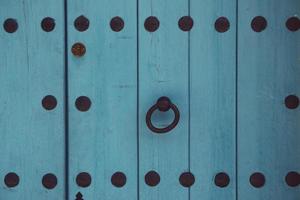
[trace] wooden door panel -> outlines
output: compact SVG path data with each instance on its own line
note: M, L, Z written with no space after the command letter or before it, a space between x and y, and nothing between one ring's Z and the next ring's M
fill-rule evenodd
M180 185L179 178L182 173L189 171L188 160L188 143L188 123L189 119L188 110L188 58L188 34L179 29L178 24L178 20L183 16L188 15L188 0L182 0L175 1L171 0L162 1L157 0L139 0L139 7L139 87L139 143L140 199L188 199L188 189ZM170 132L163 134L158 134L150 131L145 122L146 114L150 107L162 96L167 96L178 108L180 112L180 120L177 126ZM154 125L160 127L165 127L171 122L174 117L172 111L165 113L159 113L157 110L153 115L152 120ZM145 181L145 175L153 171L160 175L160 183L154 187L149 186ZM156 21L153 17L156 17Z
M1 182L0 193L0 199L63 199L65 195L65 130L64 111L65 107L64 90L64 4L62 0L40 1L30 0L24 1L12 0L2 0L0 4L0 20L1 24L0 37L1 46L0 51L0 83L1 87L0 96L1 107L0 111L1 143L0 150L1 154L0 171Z
M203 1L191 0L191 15L194 19L195 23L194 27L190 34L190 123L190 166L197 179L194 186L191 189L191 199L236 199L236 90L236 0L221 0L213 1L207 0Z
M137 57L137 49L136 45L137 35L136 1L108 0L103 1L91 0L85 1L75 0L68 2L68 76L69 88L68 92L69 100L69 179L70 199L74 199L77 193L81 192L83 199L137 199ZM79 42L84 44L86 52L80 57L82 49L72 49L73 45ZM122 29L122 20L124 24Z
M299 31L291 31L286 26L289 18L299 16L300 2L295 0L284 1L265 0L267 1L240 1L238 13L239 18L238 61L238 173L238 186L239 190L238 199L284 199L295 200L299 198L299 188L287 186L286 175L291 171L299 172L300 164L300 150L299 146L300 116L299 110L296 106L300 91L299 85L300 81L299 76L300 72L299 63L300 40ZM291 175L288 182L300 182L296 175ZM294 23L288 22L289 27L299 27L299 21ZM295 96L287 98L291 95Z

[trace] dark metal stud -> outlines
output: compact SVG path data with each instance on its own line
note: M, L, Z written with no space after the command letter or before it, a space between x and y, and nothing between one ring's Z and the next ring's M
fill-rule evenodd
M110 22L110 26L112 30L116 32L120 32L124 27L124 22L122 18L118 16L113 18L112 18Z
M215 180L214 181L216 186L223 188L229 185L230 179L228 175L226 173L222 172L220 173L219 173L215 176Z
M19 183L19 176L15 173L11 172L9 173L5 176L4 181L5 185L10 188L13 187L17 186Z
M86 48L84 44L80 43L75 43L72 47L72 52L74 56L81 57L86 53Z
M44 175L42 179L42 183L44 187L48 189L52 189L56 187L57 183L57 177L53 174L49 173L45 175Z
M258 188L260 188L264 186L265 182L265 177L262 173L256 172L257 173L253 173L250 177L250 180L249 180L252 186Z
M194 184L195 180L195 178L193 174L189 172L185 172L181 174L179 180L180 184L185 187L190 187Z
M286 22L286 26L290 31L294 32L299 30L300 28L300 19L297 17L290 17Z
M152 16L148 17L145 21L144 26L147 31L151 32L155 32L159 27L160 23L158 19L154 16Z
M292 109L296 109L299 105L299 98L295 95L290 95L286 97L285 100L285 104L287 108Z
M92 180L90 174L86 172L82 172L78 174L76 178L76 182L78 186L82 187L86 187L90 186Z
M230 24L229 20L225 17L222 17L218 18L215 22L215 27L216 31L221 32L219 33L223 33L229 30L230 26Z
M298 172L292 171L290 172L286 175L285 180L288 186L293 187L299 186L300 184L300 174Z
M126 175L124 173L120 172L117 172L113 174L111 178L111 183L116 187L123 187L126 183Z
M179 19L178 24L179 28L183 31L190 31L192 28L194 23L192 18L189 16L184 16Z
M89 98L85 96L81 96L77 98L75 104L75 105L78 110L83 112L88 111L91 106L91 102Z
M159 184L160 180L160 176L157 172L153 171L149 171L145 176L145 183L150 186L153 187Z
M74 25L77 30L81 32L86 31L89 27L89 21L85 16L81 15L82 16L77 17L74 22Z
M42 29L46 32L50 32L54 30L55 26L55 21L54 19L50 17L47 17L43 19L41 23L41 25Z
M16 20L11 18L7 19L6 19L3 25L5 31L9 33L14 33L18 28L18 24Z
M47 110L53 110L57 105L57 101L55 97L51 95L48 95L44 97L42 101L42 106Z
M267 20L262 16L257 16L252 20L251 25L252 29L256 32L261 32L266 29L267 25Z

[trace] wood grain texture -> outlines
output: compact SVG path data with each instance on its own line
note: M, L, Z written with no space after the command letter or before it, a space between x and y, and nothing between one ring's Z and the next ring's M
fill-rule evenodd
M217 199L298 200L300 193L299 186L291 187L286 184L285 177L289 171L300 171L300 117L299 108L289 110L284 104L285 98L290 95L300 96L300 36L300 31L292 32L286 28L286 20L293 16L299 18L300 2L296 0L281 1L277 0L125 0L67 0L67 13L65 13L63 0L0 0L0 101L2 105L0 112L1 161L0 166L0 199L32 199L53 200L82 198L87 199L150 200L204 200ZM145 122L147 110L162 96L167 96L178 108L181 115L179 123L171 132L159 135L150 131ZM174 117L171 111L167 113L154 112L152 120L157 127L166 127ZM42 186L42 176L52 172L58 179L58 185L51 191ZM257 16L265 16L268 26L261 32L254 32L251 28L251 20ZM179 18L190 14L194 21L194 26L190 32L183 32L178 26ZM197 180L190 189L182 186L179 180L180 174L191 171ZM266 182L262 188L254 188L249 181L250 175L256 172L264 173ZM20 178L20 182L16 187L8 188L3 181L8 172L16 172ZM215 186L214 177L222 171L230 176L230 184L223 188ZM159 28L151 33L145 30L144 23L149 16L156 16L160 22ZM152 188L145 183L145 176L150 170L160 174L160 183ZM124 187L115 187L110 180L115 172L123 172L127 178ZM51 94L58 100L54 110L45 110L42 106L42 98ZM18 21L18 30L14 33L6 33L2 23L10 17ZM226 17L230 23L229 30L221 33L215 29L215 21L220 17ZM47 33L41 29L41 20L46 17L55 18L55 29ZM83 14L89 21L89 27L81 27L80 32L74 28L74 20ZM91 176L91 185L84 180L78 181L84 188L77 185L76 176L82 172L88 172ZM114 17L123 18L124 27L121 31L117 26L112 29L109 24ZM89 109L74 101L81 96L86 96L92 101ZM79 57L74 56L71 51L73 43L81 42L87 49L72 49ZM67 31L63 26L67 15ZM69 38L65 42L65 30ZM66 184L69 192L66 196ZM65 180L67 170L69 177ZM67 58L68 66L64 65Z
M169 199L188 199L188 189L181 186L179 182L179 177L182 172L189 171L188 162L188 95L188 34L180 30L178 26L178 20L183 16L188 14L188 0L167 0L163 1L157 0L140 0L139 3L139 138L140 193L140 199L144 200ZM162 135L155 134L148 129L145 122L146 114L148 110L157 100L161 96L168 96L174 104L176 104L181 114L181 118L177 127L170 132ZM156 112L152 118L155 125L161 127L168 125L174 117L171 111L163 114ZM160 174L161 181L156 187L152 188L145 184L144 179L144 175L150 170L154 170ZM160 22L160 26L158 30L151 33L145 30L144 25L145 19L151 16L156 16Z
M65 186L64 175L65 140L64 127L64 43L63 39L64 31L64 23L63 0L57 0L46 1L28 0L24 1L18 0L2 0L0 3L0 42L1 46L0 51L0 83L1 87L0 94L0 100L1 104L0 113L0 131L1 143L0 150L1 154L0 171L0 199L41 199L48 200L64 198L64 190ZM56 175L58 179L58 185L52 190L45 189L42 185L42 177L47 173L52 173ZM7 188L3 181L5 175L10 172L14 172L18 174L21 179L19 185L13 188ZM41 102L45 95L52 95L56 97L58 104L54 110L48 111L43 108ZM41 28L41 19L49 16L55 18L56 26L52 32L46 33ZM3 28L3 22L8 18L13 18L17 20L19 27L15 33L6 33Z
M103 1L91 0L85 1L75 0L68 2L68 24L69 90L69 157L70 175L69 179L70 191L70 199L74 199L77 192L81 191L84 199L137 199L137 57L136 41L137 37L136 1L108 0ZM78 173L83 171L89 172L92 177L92 184L84 189L77 186L75 180ZM76 109L75 104L76 98L83 95L89 97L92 103L91 108L86 112L81 112ZM128 180L123 188L117 188L111 184L111 176L118 171L124 172ZM84 32L78 32L74 27L74 21L79 15L83 15L90 20L90 27ZM119 32L113 32L110 27L110 20L116 16L120 16L126 22L123 30ZM70 50L74 42L82 42L86 47L86 54L82 57L74 57Z
M285 182L285 175L290 171L299 171L300 167L300 150L299 146L300 136L300 115L299 108L292 110L286 108L284 104L285 97L291 94L300 95L300 69L299 65L300 41L300 32L292 32L287 29L285 25L287 19L292 16L299 16L300 2L296 0L281 1L279 0L266 0L264 1L255 0L251 1L239 1L239 9L238 70L238 165L239 192L238 198L246 200L251 199L283 199L294 200L299 199L300 193L299 188L292 188L287 186ZM266 180L265 186L259 189L252 187L249 183L249 176L256 171L264 173ZM259 33L255 32L251 29L251 21L254 17L259 15L264 16L268 23L267 28L263 31Z
M190 58L191 62L190 67L190 136L191 140L190 149L190 160L191 170L195 175L197 180L194 186L191 190L191 199L225 199L229 200L236 199L236 158L236 151L235 147L236 143L236 133L235 129L236 123L235 117L236 113L235 111L236 103L235 99L236 91L236 0L217 0L213 1L207 0L201 1L195 0L191 0L191 15L194 19L195 25L190 35ZM221 172L226 172L230 178L230 182L228 186L223 188L217 187L214 182L215 176ZM217 32L215 28L215 21L221 17L226 17L230 23L229 30L223 33Z

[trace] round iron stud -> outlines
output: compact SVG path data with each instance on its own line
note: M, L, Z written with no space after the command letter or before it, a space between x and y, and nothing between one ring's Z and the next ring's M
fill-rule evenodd
M6 19L3 25L4 30L8 33L13 33L17 31L18 27L18 25L17 20L10 18L8 19Z
M113 186L114 184L114 186L119 188L124 186L126 183L126 175L124 173L120 172L117 172L113 174L111 178L111 182Z
M180 184L184 187L190 187L194 184L195 180L195 178L193 174L189 172L185 172L181 174L179 180Z
M153 187L159 184L160 180L160 175L155 171L149 171L145 176L145 183L149 186Z
M19 176L15 173L13 172L11 172L7 174L6 175L4 179L4 182L6 186L10 188L15 187L18 185L20 180L19 181Z
M145 21L144 26L146 30L150 32L154 32L159 28L160 24L159 20L154 16L152 16L148 17Z
M257 16L252 20L251 25L252 29L256 32L261 32L266 29L267 25L267 20L262 16Z

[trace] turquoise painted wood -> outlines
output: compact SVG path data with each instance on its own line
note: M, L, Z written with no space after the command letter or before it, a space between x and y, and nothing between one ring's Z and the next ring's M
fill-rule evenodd
M299 64L300 42L299 31L293 32L286 28L286 23L287 19L294 16L299 17L300 6L300 2L296 0L281 1L279 0L266 0L264 1L255 0L251 1L240 1L238 14L239 18L238 61L238 189L238 198L246 200L249 199L285 199L294 200L299 199L300 193L299 187L291 187L286 184L285 177L289 171L294 171L299 172L300 166L300 150L299 146L300 136L300 116L299 109L288 109L285 105L285 98L290 95L295 95L299 96L300 90L300 81L299 77L300 71ZM249 183L249 176L255 172L259 172L265 174L265 185L260 188L254 188ZM254 32L251 28L252 19L257 16L263 16L267 22L267 27L261 32Z
M68 57L69 63L68 68L69 92L69 199L73 200L78 192L82 193L84 199L137 199L137 30L136 1L109 0L101 1L93 0L85 1L75 0L68 2ZM92 178L90 187L79 187L76 183L76 176L83 171L89 173ZM91 102L91 108L85 112L79 111L75 106L76 99L81 96L87 96ZM82 15L89 19L89 28L85 31L81 32L75 29L73 20ZM112 185L111 180L112 175L117 172L123 172L126 176L126 184L119 188ZM125 27L119 32L113 32L110 26L111 19L117 16L121 17L124 21ZM75 42L82 42L86 47L86 54L81 57L74 56L71 51L72 47Z
M1 0L0 5L0 95L0 135L1 141L0 184L0 200L5 199L49 199L87 200L91 199L148 200L199 200L221 199L298 200L300 180L299 174L300 164L300 124L299 103L296 96L300 96L300 70L299 66L300 40L299 29L292 31L288 29L286 22L291 17L299 18L300 4L297 0L282 1L278 0L175 0L101 0L49 0L45 1L29 0ZM147 112L161 96L167 96L180 110L180 119L178 125L168 133L158 134L148 128L145 120ZM151 118L154 125L160 128L168 126L175 117L171 110L164 113L156 110ZM41 27L42 20L46 17L54 18L55 26L52 31L50 19ZM291 25L299 26L299 20ZM286 98L292 95L292 101Z
M0 171L1 182L0 187L0 199L33 199L51 200L56 199L65 199L65 155L64 86L64 21L63 0L57 0L40 1L32 0L23 1L15 0L0 0L0 42L1 46L0 51L0 100L1 104L0 113L0 135L1 141L0 150L1 154ZM46 189L42 184L43 175L53 173L57 178L57 186L52 189ZM52 32L44 32L41 27L41 20L46 17L51 17L55 19L56 26ZM42 100L46 95L53 95L57 101L57 106L51 110L43 109ZM9 18L16 19L19 28L13 33L6 32L2 24ZM19 176L19 184L14 176L5 176L12 172ZM10 186L17 185L14 187L9 187L5 184L4 179ZM53 105L50 100L47 105Z
M236 122L235 118L236 114L236 102L235 98L236 92L236 0L218 0L214 1L208 0L201 1L195 0L191 0L191 15L194 19L195 23L194 27L190 34L190 122L190 162L191 170L197 179L191 190L191 195L190 199L224 199L231 200L236 199L236 129ZM218 173L226 173L230 179L229 184L224 184L224 188L215 186L215 177L219 177ZM226 29L226 23L223 23L224 30L217 32L215 26L225 17L229 21L229 25ZM219 178L221 181L225 179Z
M188 53L188 34L180 30L178 26L178 20L183 16L188 15L188 0L167 0L163 1L157 0L140 0L139 3L139 154L140 188L139 195L141 200L168 199L188 199L188 189L181 186L179 180L181 173L189 171L189 165L188 161L189 155L188 125L189 117L188 111L189 107L188 80L189 76L188 69L189 58ZM160 96L167 96L178 108L181 114L178 126L170 132L165 134L157 134L150 131L146 125L145 120L146 114L148 110L157 100ZM153 123L159 127L166 127L174 117L170 110L168 113L160 114L156 112L153 117ZM150 187L145 184L144 177L149 171L156 171L160 176L160 183L155 187ZM159 28L154 32L148 32L144 27L145 20L150 16L155 16L160 22Z

